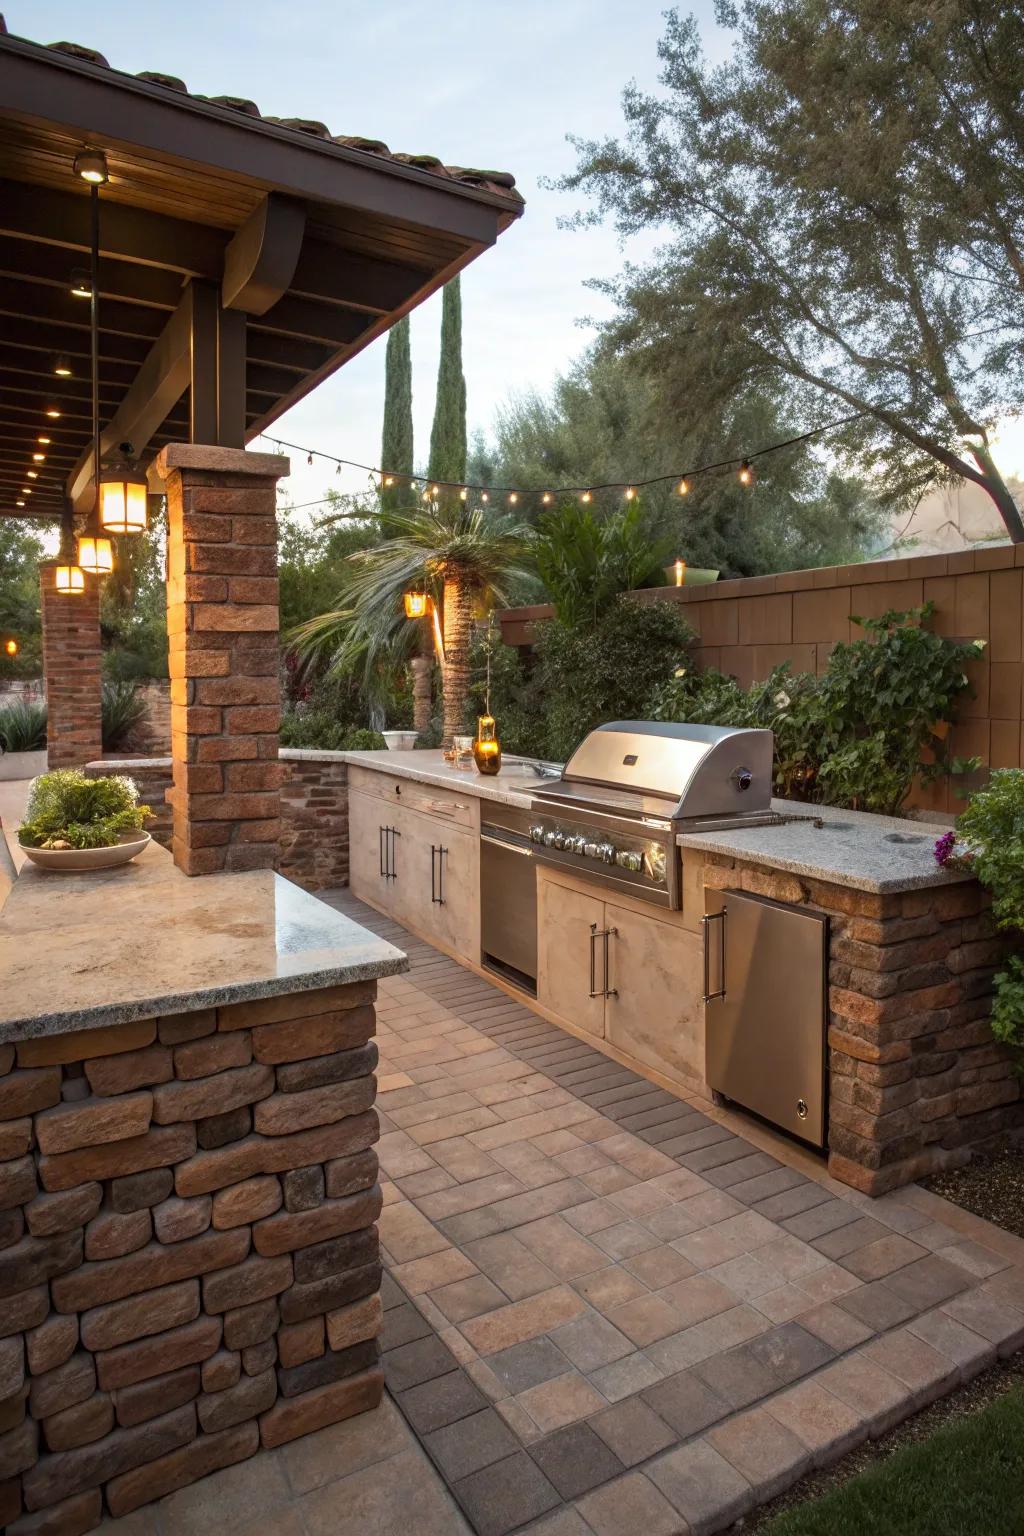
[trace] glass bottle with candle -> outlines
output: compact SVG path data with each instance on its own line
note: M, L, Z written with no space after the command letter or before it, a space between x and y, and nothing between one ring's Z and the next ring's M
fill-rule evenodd
M473 754L477 769L482 775L491 776L498 774L501 767L501 747L497 732L495 720L489 713L478 717L477 735L473 748Z

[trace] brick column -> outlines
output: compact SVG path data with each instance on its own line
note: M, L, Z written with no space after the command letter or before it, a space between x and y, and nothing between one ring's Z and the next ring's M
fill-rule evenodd
M97 577L86 576L85 591L71 595L57 592L55 585L56 561L40 565L41 610L43 639L43 666L48 710L47 747L49 769L80 767L102 755L101 654L99 615L100 586Z
M277 479L288 472L288 459L227 448L178 444L162 449L158 464L168 495L168 624L171 689L173 852L177 866L189 875L275 866L280 828L280 767L277 760L280 713L275 488Z

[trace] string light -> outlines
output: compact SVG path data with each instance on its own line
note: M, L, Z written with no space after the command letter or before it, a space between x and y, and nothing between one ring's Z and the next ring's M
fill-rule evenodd
M460 500L466 501L474 492L485 505L493 494L504 494L510 504L516 504L521 496L538 496L543 506L550 506L557 495L577 495L583 504L590 504L598 492L619 491L628 502L636 499L642 489L672 483L676 495L686 496L691 492L694 478L735 469L739 483L752 487L757 477L753 461L775 452L812 440L872 413L861 410L784 440L759 448L740 460L734 457L693 467L680 477L678 472L656 475L633 483L611 482L588 486L562 486L540 493L523 487L489 486L468 482L437 482L426 486L421 494L426 498L440 495L442 489L458 492ZM344 466L371 474L379 486L390 488L403 483L415 490L418 486L417 476L391 472L364 463L261 434L279 452L288 450L305 455L307 464L312 465L315 457L334 463L338 474ZM62 413L55 407L46 409L46 414L55 420ZM326 497L303 506L325 505L332 498Z

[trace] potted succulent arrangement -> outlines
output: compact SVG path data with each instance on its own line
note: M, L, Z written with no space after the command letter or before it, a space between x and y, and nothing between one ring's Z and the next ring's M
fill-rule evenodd
M142 823L153 813L148 806L139 804L138 790L132 779L118 775L91 779L78 770L65 769L45 773L31 782L24 821L18 830L19 843L30 860L42 868L61 871L102 869L125 863L143 851L151 840Z

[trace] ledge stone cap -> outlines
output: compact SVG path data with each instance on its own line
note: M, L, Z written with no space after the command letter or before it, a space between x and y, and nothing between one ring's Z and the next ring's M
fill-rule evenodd
M277 479L290 474L290 461L286 456L252 452L245 450L212 445L173 443L162 448L157 456L157 473L164 479L173 471L189 470L261 476Z

